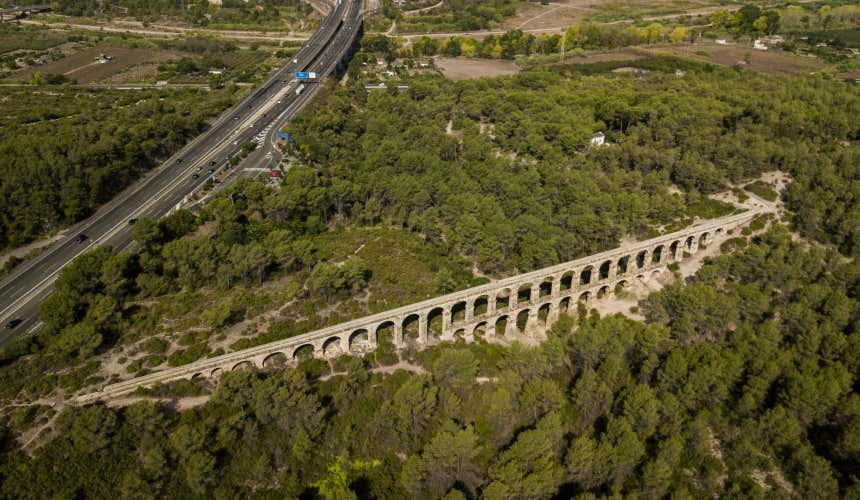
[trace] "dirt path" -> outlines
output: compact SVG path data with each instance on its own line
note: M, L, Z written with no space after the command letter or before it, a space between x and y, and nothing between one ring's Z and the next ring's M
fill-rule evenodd
M323 1L305 0L308 4L312 6L315 10L323 16L326 16L331 10L332 6L329 2Z
M403 16L412 16L420 14L429 11L438 7L442 6L445 0L440 0L439 2L433 5L426 7L403 12Z
M545 11L524 21L517 26L517 29L522 29L528 24L536 20L552 13L558 10L564 6L557 4Z

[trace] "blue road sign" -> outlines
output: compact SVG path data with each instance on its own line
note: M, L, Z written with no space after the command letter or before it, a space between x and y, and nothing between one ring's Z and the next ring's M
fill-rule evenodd
M295 72L295 78L300 79L305 79L309 78L309 73L307 72Z

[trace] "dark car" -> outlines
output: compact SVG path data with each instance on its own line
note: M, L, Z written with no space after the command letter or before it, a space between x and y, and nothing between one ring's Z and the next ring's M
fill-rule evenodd
M193 175L192 173L192 178L195 179L199 178L199 174L195 173Z
M128 223L129 225L133 225L139 220L136 218L131 218L133 219L129 219Z
M182 158L178 158L176 161L177 164L179 164L183 162L183 159Z
M87 240L88 238L88 236L86 234L82 233L78 235L77 235L75 239L78 243L81 243Z
M211 160L210 159L209 164L210 167L215 165L216 163L216 161L215 160Z
M8 321L4 326L7 329L13 329L23 322L23 320L19 318L15 318Z
M211 174L215 172L215 169L213 168L209 168L208 171L209 174Z

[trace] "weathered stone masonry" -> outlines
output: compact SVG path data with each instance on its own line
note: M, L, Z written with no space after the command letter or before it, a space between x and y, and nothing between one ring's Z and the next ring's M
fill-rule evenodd
M331 357L346 353L363 353L375 348L382 335L388 335L395 346L415 345L422 346L457 338L501 336L511 340L518 335L541 336L562 312L575 309L578 301L588 303L594 299L612 295L636 280L646 281L663 272L669 263L683 259L684 254L695 254L699 248L724 239L729 231L746 224L762 211L753 210L739 214L711 220L676 232L616 249L438 297L278 341L207 359L107 386L102 391L82 396L77 400L83 403L133 392L136 388L188 378L216 376L221 373L250 366L261 368L276 359L290 361L304 353L319 357ZM432 321L437 329L429 328Z

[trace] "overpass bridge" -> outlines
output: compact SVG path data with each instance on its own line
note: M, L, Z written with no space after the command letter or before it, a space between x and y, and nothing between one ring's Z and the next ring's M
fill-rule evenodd
M705 221L675 232L560 264L503 279L285 339L199 361L109 385L99 391L78 397L77 403L85 403L126 395L141 387L200 377L215 377L224 372L247 368L265 368L275 360L293 362L306 355L328 358L346 354L361 354L374 350L381 341L388 340L397 347L414 346L418 348L459 338L472 339L479 337L513 340L520 336L543 336L560 314L575 309L577 302L589 303L622 290L635 280L646 281L663 272L668 265L696 253L700 247L719 243L766 209L754 209L742 213ZM438 333L429 328L431 319L442 316Z

